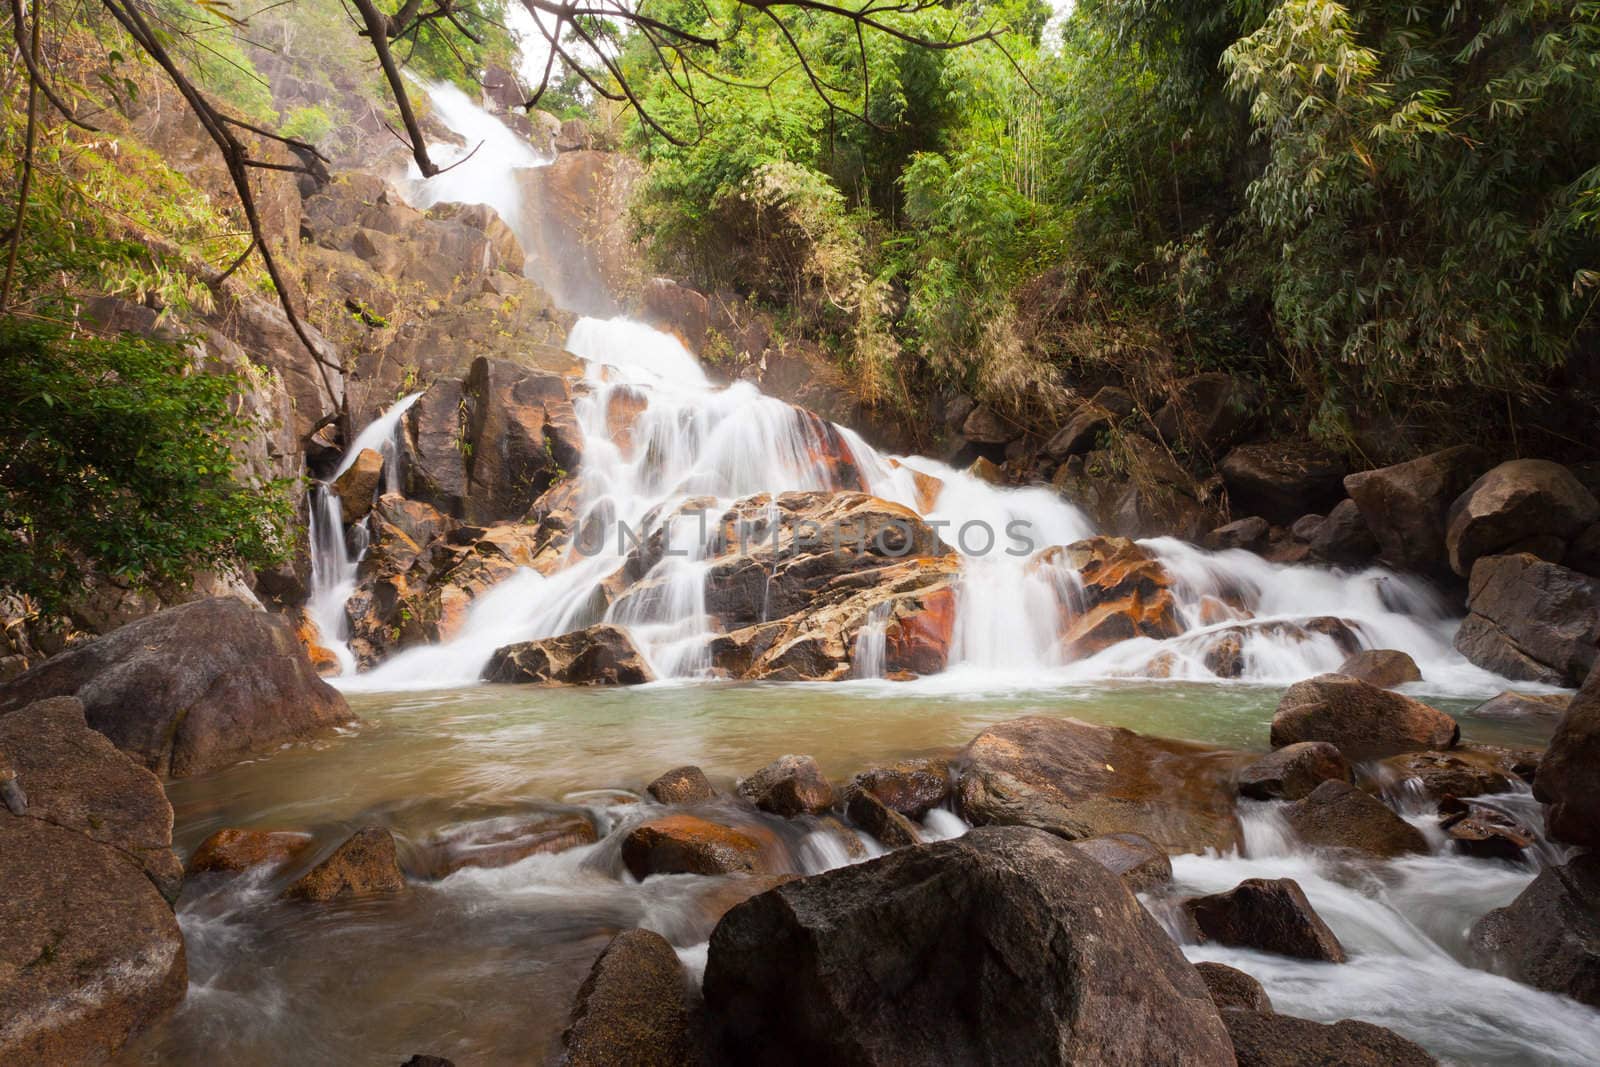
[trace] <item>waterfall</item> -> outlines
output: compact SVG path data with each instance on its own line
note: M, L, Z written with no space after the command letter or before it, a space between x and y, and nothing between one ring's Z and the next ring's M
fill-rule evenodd
M886 633L889 614L889 604L881 603L872 608L865 622L857 633L851 660L853 677L864 679L883 678L885 671Z

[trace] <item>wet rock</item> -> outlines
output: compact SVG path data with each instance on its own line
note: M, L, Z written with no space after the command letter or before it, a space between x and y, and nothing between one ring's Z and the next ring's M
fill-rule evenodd
M1566 686L1579 686L1600 656L1600 580L1524 553L1479 558L1473 566L1469 585L1468 614L1454 638L1455 648L1475 664L1509 678Z
M1534 794L1546 807L1545 815L1548 832L1554 837L1572 844L1600 848L1600 671L1592 673L1563 714L1534 778Z
M1476 446L1462 445L1388 467L1349 475L1344 481L1345 489L1359 508L1362 518L1377 540L1382 557L1394 566L1419 572L1448 573L1445 557L1445 523L1447 509L1485 468L1485 456Z
M577 685L635 685L653 681L653 672L625 629L604 623L555 637L506 646L496 650L484 672L484 678L490 682Z
M1469 713L1472 717L1511 721L1537 721L1543 719L1556 720L1564 712L1570 700L1568 696L1560 694L1534 694L1505 691L1472 709Z
M1329 1024L1283 1015L1229 1009L1221 1013L1233 1045L1238 1067L1401 1067L1436 1067L1437 1061L1420 1046L1387 1029L1353 1019Z
M959 839L899 850L878 860L786 884L730 910L712 935L704 984L705 1001L724 1048L757 1062L885 1064L1057 1062L1231 1064L1228 1041L1203 983L1172 942L1113 875L1081 852L1043 832L1019 828L980 828Z
M686 765L665 772L646 787L646 792L659 803L670 805L678 805L702 803L713 799L717 792L698 766Z
M283 893L283 899L323 903L398 893L405 888L405 880L399 866L394 838L388 830L374 825L359 830L336 848L333 853L289 886Z
M1346 499L1335 505L1310 538L1309 545L1311 557L1330 563L1351 565L1368 563L1377 555L1379 550L1378 542L1362 515L1359 507L1354 500Z
M1534 537L1554 540L1557 563L1567 541L1600 518L1600 503L1566 467L1548 460L1522 459L1501 463L1477 480L1452 504L1447 517L1446 546L1451 567L1459 576L1468 577L1477 558L1510 550Z
M1406 683L1421 681L1422 675L1414 660L1406 652L1390 649L1368 649L1356 653L1345 660L1335 673L1356 679L1381 688L1390 689Z
M1241 634L1234 632L1222 634L1206 649L1202 661L1206 669L1219 678L1236 678L1242 676L1244 665L1243 642Z
M1467 811L1449 815L1441 820L1441 826L1461 854L1477 858L1521 863L1537 839L1533 831L1500 812L1484 806L1470 805Z
M621 854L624 864L634 877L641 880L653 874L688 874L774 873L770 857L773 842L769 834L752 827L731 828L691 815L671 815L644 823L629 831L623 841Z
M1241 795L1260 800L1277 799L1296 800L1307 796L1324 781L1349 782L1352 778L1352 769L1336 745L1321 741L1289 743L1243 769L1238 775L1238 788Z
M1283 816L1301 841L1312 847L1355 849L1388 858L1408 853L1426 853L1428 849L1424 836L1380 801L1346 782L1330 781L1321 784L1306 797L1283 807Z
M509 866L534 855L557 853L595 842L598 838L594 824L582 812L546 812L530 816L504 816L456 827L438 835L421 848L415 860L415 873L426 878L443 878L463 868L499 868Z
M332 485L332 490L340 501L342 521L347 525L363 519L372 508L383 476L384 462L382 455L373 449L363 449L356 457L352 464Z
M300 856L313 842L313 836L304 832L224 829L216 832L204 840L190 857L186 867L187 876L214 873L237 873L264 866L281 867Z
M1448 752L1425 752L1401 754L1384 760L1382 765L1386 772L1394 774L1403 780L1409 779L1429 798L1437 800L1447 796L1466 797L1505 792L1511 789L1514 775L1507 765L1508 761L1498 754L1459 748Z
M949 761L944 759L913 758L863 771L854 777L846 791L850 792L858 790L868 792L892 810L918 820L930 810L943 804L951 794Z
M1210 532L1203 541L1204 547L1214 551L1241 549L1248 551L1258 551L1266 546L1270 529L1268 521L1258 515L1228 523Z
M1171 862L1166 852L1143 835L1130 832L1116 832L1072 841L1072 845L1098 862L1120 878L1130 891L1137 893L1148 892L1170 883L1172 876Z
M899 848L917 844L920 840L920 835L915 825L904 815L888 807L872 793L858 790L850 794L846 807L846 814L854 824L869 833L887 848Z
M1145 548L1126 538L1096 537L1044 552L1033 565L1038 568L1063 567L1076 571L1081 582L1080 601L1064 616L1065 630L1061 639L1063 648L1071 658L1090 656L1112 645L1139 636L1163 639L1183 631L1169 587L1172 581L1165 569Z
M27 816L86 836L119 852L145 873L168 902L177 899L184 871L172 849L173 812L159 780L86 724L83 705L75 698L59 697L33 703L0 718L0 777L10 770L18 793L25 791Z
M1325 674L1298 683L1285 692L1272 719L1271 742L1274 749L1302 741L1328 741L1349 759L1360 760L1414 750L1451 748L1459 738L1459 727L1451 717L1415 699L1337 674Z
M1011 721L985 730L964 750L957 794L959 811L973 824L1024 825L1042 828L1070 840L1126 830L1141 834L1168 851L1227 850L1236 846L1239 834L1231 782L1233 756L1189 744L1142 736L1127 730L1062 719L1035 717Z
M1250 879L1226 892L1185 900L1183 909L1204 940L1237 947L1243 947L1303 959L1339 963L1346 962L1346 954L1338 939L1313 909L1300 886L1292 879Z
M1219 1011L1236 1010L1269 1013L1273 1010L1271 1000L1262 984L1244 971L1219 963L1207 961L1195 965Z
M691 1030L687 976L672 945L657 932L634 928L616 936L597 958L576 997L570 1024L563 1035L564 1055L561 1062L569 1067L679 1067L699 1060Z
M168 609L61 653L0 689L0 717L47 696L74 696L84 705L86 723L151 771L176 778L202 773L354 720L345 699L317 676L305 651L285 621L230 598L212 598Z
M791 817L802 814L821 814L833 805L834 791L814 759L803 755L784 755L738 783L737 792L760 809L784 817Z
M82 834L35 818L0 815L0 988L0 1062L8 1064L69 1064L101 1062L112 1057L133 1035L159 1022L183 1000L188 982L184 942L171 907L141 869L122 852Z
M1168 444L1179 444L1220 454L1246 433L1254 423L1258 408L1258 397L1254 385L1221 373L1208 373L1182 380L1174 385L1171 399L1154 415L1154 428Z
M1308 442L1290 441L1240 445L1225 456L1218 467L1235 513L1257 514L1274 523L1287 524L1310 511L1319 512L1331 507L1344 496L1343 480L1348 468L1338 457Z
M1600 1008L1600 855L1591 853L1575 857L1564 866L1546 867L1510 905L1488 912L1472 930L1472 944L1503 973L1520 982Z

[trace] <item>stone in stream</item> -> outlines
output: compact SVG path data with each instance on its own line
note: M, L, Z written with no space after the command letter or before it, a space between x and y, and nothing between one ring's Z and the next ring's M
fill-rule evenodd
M284 620L231 598L210 598L164 610L55 656L0 689L0 718L38 699L73 695L82 703L88 725L110 739L114 745L157 774L178 778L203 773L350 722L355 718L342 695L317 676L303 647Z
M502 647L495 651L482 676L489 682L581 685L635 685L653 681L654 676L646 660L625 629L608 622L570 633Z
M760 809L783 817L791 817L802 814L822 814L834 804L834 790L813 758L803 755L785 755L738 782L736 792Z
M870 793L892 810L912 818L921 818L930 810L943 804L951 794L949 759L912 758L890 764L874 767L857 774L845 788L846 797L857 790Z
M1323 674L1295 684L1283 694L1271 724L1271 745L1276 749L1301 741L1327 741L1337 746L1346 759L1365 760L1407 751L1451 748L1459 739L1459 728L1454 719L1420 701L1340 674Z
M785 884L733 908L712 933L703 987L709 1023L724 1052L749 1062L780 1064L1031 1063L1103 1063L1232 1064L1233 1056L1222 1024L1200 976L1117 878L1076 847L1030 827L978 828L962 838L901 849L876 860Z
M846 806L846 814L855 825L870 834L887 848L898 848L916 844L920 841L920 835L916 826L904 815L888 807L872 793L858 790L850 794Z
M576 996L570 1024L563 1035L564 1054L560 1060L567 1067L680 1067L700 1060L690 1017L688 978L672 945L656 932L634 928L615 936L596 960Z
M1172 865L1167 853L1143 835L1130 832L1115 832L1072 841L1072 846L1088 855L1121 879L1130 891L1137 893L1148 892L1169 883L1172 878Z
M1533 694L1506 690L1474 708L1468 713L1471 717L1509 721L1522 721L1557 720L1565 710L1571 698L1563 694Z
M1438 800L1448 796L1466 797L1505 792L1513 788L1514 773L1508 765L1508 759L1498 752L1461 748L1445 752L1421 752L1401 754L1382 761L1383 770L1403 780L1409 780L1428 798Z
M1534 832L1502 813L1482 805L1464 805L1467 810L1451 813L1442 819L1440 825L1461 854L1478 858L1517 863L1525 861L1527 852L1537 840Z
M1247 972L1219 963L1207 961L1195 965L1219 1011L1238 1010L1271 1013L1273 1009L1271 1000L1262 984Z
M698 766L687 765L669 770L658 777L646 787L646 792L659 803L667 805L680 805L702 803L713 799L717 792Z
M1355 678L1381 688L1391 689L1403 684L1422 680L1421 672L1410 655L1402 651L1387 649L1365 649L1347 658L1335 672L1340 675Z
M1384 468L1352 474L1344 478L1344 486L1376 540L1383 559L1401 569L1448 575L1445 548L1446 514L1451 505L1484 469L1487 457L1475 445L1461 445Z
M1259 800L1279 799L1296 800L1308 795L1324 781L1350 781L1354 774L1336 745L1323 741L1306 741L1287 745L1263 757L1242 770L1237 778L1240 795Z
M1291 828L1303 843L1316 848L1349 848L1388 858L1410 853L1428 853L1426 841L1421 832L1402 819L1383 803L1346 782L1328 781L1321 784L1307 796L1284 807L1281 812Z
M1566 467L1545 459L1518 459L1499 464L1474 482L1452 505L1447 516L1446 546L1451 567L1460 577L1469 575L1477 558L1505 551L1535 538L1552 538L1558 552L1583 529L1600 519L1600 502ZM1552 555L1553 562L1561 562L1561 555Z
M509 866L533 855L553 854L596 842L598 837L594 824L586 814L573 811L551 811L529 815L505 816L454 827L437 835L417 850L414 873L426 878L442 878L467 867L490 869Z
M1591 673L1562 716L1534 778L1534 796L1546 805L1546 823L1550 835L1565 842L1600 849L1600 670Z
M276 868L287 864L302 854L314 842L312 835L300 832L233 829L222 829L207 837L191 855L186 866L187 876L212 873L237 873L265 866Z
M1230 1008L1220 1013L1232 1042L1238 1067L1432 1067L1439 1062L1418 1045L1388 1029L1357 1020L1344 1020L1329 1024L1283 1015Z
M972 824L1023 825L1039 827L1070 840L1123 830L1140 833L1170 853L1237 848L1240 838L1232 781L1237 755L1186 743L1143 736L1128 730L1065 719L1030 717L992 726L972 741L962 755L957 794L959 812Z
M622 842L621 853L624 864L633 877L641 880L653 874L682 874L775 873L773 856L777 840L766 830L755 827L728 827L695 816L680 814L647 821L628 831Z
M1504 974L1533 987L1568 997L1594 1007L1600 1007L1600 854L1588 853L1576 857L1563 866L1546 867L1510 905L1489 912L1472 928L1472 945Z
M1479 558L1473 565L1468 589L1468 615L1455 634L1454 647L1476 665L1509 678L1563 686L1580 686L1600 656L1600 580L1524 552Z
M1339 940L1318 915L1296 881L1286 878L1273 880L1252 878L1244 881L1230 891L1186 900L1182 907L1204 941L1254 949L1302 959L1342 963L1348 958Z
M1076 572L1080 581L1081 605L1062 616L1061 648L1071 658L1085 658L1120 642L1141 636L1159 639L1177 636L1183 629L1170 588L1172 579L1164 567L1148 550L1127 538L1097 536L1045 551L1034 561L1034 568L1066 568Z
M359 830L336 848L333 853L285 889L282 895L284 899L320 903L398 893L405 889L405 880L398 863L395 841L391 833L382 827L368 826Z

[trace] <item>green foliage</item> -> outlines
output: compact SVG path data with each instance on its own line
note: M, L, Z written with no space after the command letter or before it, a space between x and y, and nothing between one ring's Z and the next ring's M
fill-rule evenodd
M517 46L505 27L505 0L455 0L452 11L461 24L471 30L471 37L441 19L422 22L413 34L394 44L397 56L412 71L428 79L449 81L470 94L476 95L480 90L478 79L488 66L514 67ZM402 5L397 0L387 5L391 13Z
M109 340L87 336L52 322L0 319L0 449L0 585L36 597L48 610L70 595L90 569L141 584L184 579L196 568L236 560L253 566L274 562L284 555L283 528L291 513L284 484L245 485L235 481L230 446L253 428L230 413L229 399L243 384L229 376L200 372L179 346L127 335Z
M324 139L335 128L335 120L322 105L309 105L293 109L286 114L277 131L287 137L299 139L314 144Z

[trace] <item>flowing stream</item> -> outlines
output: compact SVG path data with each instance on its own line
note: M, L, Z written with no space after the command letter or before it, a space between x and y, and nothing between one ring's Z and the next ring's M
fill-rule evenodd
M1276 565L1244 552L1209 553L1168 538L1144 542L1169 571L1188 632L1164 641L1137 638L1077 661L1061 654L1061 607L1075 595L1075 577L1040 554L1094 533L1084 516L1047 489L999 489L929 458L884 456L847 428L832 426L742 383L719 388L676 340L633 321L580 320L567 345L588 363L574 403L585 443L578 516L601 528L645 534L670 522L683 500L710 495L722 508L753 494L846 488L829 456L847 456L868 492L918 511L963 555L951 663L943 673L907 682L883 680L883 617L869 617L853 641L853 680L838 683L742 684L711 681L704 590L706 531L680 519L672 540L684 551L658 565L656 594L595 609L595 589L622 562L627 545L614 539L548 576L525 570L478 598L455 641L406 651L358 675L341 638L365 534L342 528L337 497L320 485L312 492L313 595L308 611L338 655L359 728L196 779L170 783L180 853L223 826L308 830L323 851L364 823L392 828L408 864L451 835L543 812L583 812L604 832L598 843L509 865L414 880L402 896L314 910L280 903L271 875L190 884L179 906L192 971L189 997L176 1016L125 1054L126 1063L397 1063L420 1051L475 1064L539 1062L557 1047L573 994L598 950L619 930L642 925L666 935L692 970L701 967L714 917L741 894L739 879L665 875L637 882L621 866L617 830L661 811L640 795L644 784L673 765L698 763L721 789L784 752L812 753L835 782L885 759L954 751L987 725L1027 714L1063 715L1242 749L1265 750L1271 714L1285 685L1338 666L1344 655L1332 639L1258 624L1334 615L1348 622L1364 646L1403 649L1417 661L1424 680L1407 688L1459 717L1468 740L1542 745L1549 726L1475 719L1469 709L1508 683L1470 665L1450 647L1457 620L1424 583L1383 571ZM1175 857L1175 889L1145 903L1161 918L1182 895L1228 889L1245 877L1295 877L1351 954L1347 965L1315 964L1212 946L1185 945L1192 959L1221 959L1262 979L1279 1010L1316 1019L1362 1018L1396 1029L1453 1063L1600 1063L1600 1013L1475 968L1465 934L1482 913L1512 900L1536 868L1457 856L1436 839L1433 854L1386 862L1341 862L1297 846L1270 805L1245 802L1242 854ZM663 681L633 689L585 690L484 686L478 676L497 646L589 626L600 615L628 628ZM505 216L511 171L544 161L491 150L500 143L475 105L433 92L437 113L480 152L424 195L491 203ZM781 843L786 869L807 874L861 859L827 826L713 804L715 818L763 824ZM1218 681L1201 662L1210 637L1237 620L1202 622L1224 598L1250 612L1239 680ZM370 446L392 465L406 398L361 432L334 477ZM965 831L954 812L934 810L922 824L929 840ZM612 405L643 406L625 434L613 434ZM1500 797L1531 825L1539 819L1530 797ZM1163 679L1144 677L1163 652ZM1534 861L1560 859L1545 846Z

